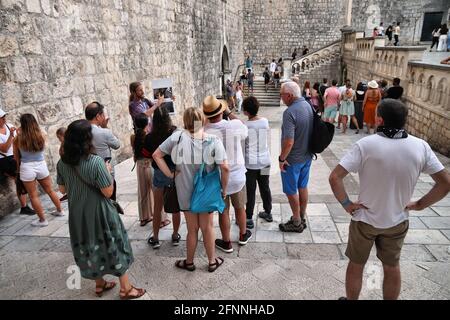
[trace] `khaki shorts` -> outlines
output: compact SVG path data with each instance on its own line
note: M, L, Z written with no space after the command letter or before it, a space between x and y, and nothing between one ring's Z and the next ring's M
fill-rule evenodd
M244 186L239 192L229 195L227 195L224 201L226 206L225 210L229 209L230 207L230 198L231 200L232 205L236 211L237 208L238 209L245 209L245 206L247 201L246 186Z
M391 266L397 266L399 263L401 250L404 242L405 237L409 228L409 221L407 220L394 227L386 229L379 229L360 221L353 221L352 219L349 229L349 236L347 249L345 254L353 263L360 264L365 264L369 257L373 244L375 243L377 251L377 256L381 261L384 264Z

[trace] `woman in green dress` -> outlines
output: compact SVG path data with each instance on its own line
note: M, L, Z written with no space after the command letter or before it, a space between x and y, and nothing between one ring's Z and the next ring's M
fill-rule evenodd
M79 268L84 278L95 280L97 296L101 296L104 292L115 287L116 283L104 280L103 276L108 274L120 277L120 299L133 299L141 297L147 291L132 286L126 272L134 260L131 246L125 229L116 208L110 199L113 191L112 179L110 170L101 157L93 154L91 126L87 120L77 120L70 124L66 132L61 160L57 163L57 181L61 192L68 194L69 214L69 226L71 245L75 261Z

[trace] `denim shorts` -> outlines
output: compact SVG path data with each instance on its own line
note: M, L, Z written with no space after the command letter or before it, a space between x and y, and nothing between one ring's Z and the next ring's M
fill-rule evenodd
M288 195L294 195L298 193L298 189L303 189L307 187L309 180L309 175L312 159L302 163L290 164L289 166L285 166L285 172L281 172L282 184L283 188L283 192Z
M153 187L162 189L163 188L171 184L172 182L172 178L168 178L161 170L157 169L154 170L153 179Z

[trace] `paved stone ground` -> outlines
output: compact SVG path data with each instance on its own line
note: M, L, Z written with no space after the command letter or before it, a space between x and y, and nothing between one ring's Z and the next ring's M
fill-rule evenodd
M275 169L271 176L271 185L274 201L273 224L255 218L256 225L252 239L247 246L241 247L235 244L235 253L225 255L225 264L214 273L207 273L207 258L200 241L196 260L197 270L191 273L176 269L173 262L185 255L185 241L178 247L172 247L170 243L171 225L161 230L160 237L163 242L159 251L149 248L146 241L150 234L150 225L140 228L137 216L136 173L131 171L132 160L125 161L115 168L119 187L118 197L126 212L122 218L132 242L136 259L130 270L130 276L137 284L146 288L148 292L142 299L334 299L345 294L344 283L347 259L344 255L350 218L335 200L328 183L328 175L352 144L365 134L356 135L350 129L345 136L338 132L331 146L313 164L310 181L310 203L308 207L308 228L302 234L282 233L278 230L278 222L288 220L291 214L285 197L282 193L279 174ZM37 229L30 226L32 217L19 216L17 211L0 220L0 299L95 299L92 281L82 280L80 289L68 290L67 282L70 276L67 269L74 264L68 233L67 217L49 217L49 227ZM450 195L434 206L421 212L411 212L410 228L402 254L402 299L450 299ZM382 269L373 252L366 268L362 299L378 299L382 297L381 289ZM261 112L270 119L274 134L271 145L273 161L277 165L279 141L277 130L282 109L266 109ZM414 195L416 199L432 188L432 179L425 175L420 177ZM351 175L345 182L351 197L355 198L358 191L358 175ZM54 210L48 198L42 197L47 212ZM118 289L106 295L103 299L118 299ZM438 155L446 167L450 168L450 159ZM232 236L237 240L238 228L232 222ZM180 234L184 240L186 235L184 218ZM221 236L216 220L216 235Z

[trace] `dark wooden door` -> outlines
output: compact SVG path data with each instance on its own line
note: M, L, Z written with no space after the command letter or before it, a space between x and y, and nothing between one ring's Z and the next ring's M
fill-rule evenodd
M428 12L424 14L424 18L422 30L421 41L432 41L432 32L435 28L440 26L442 20L443 12Z

